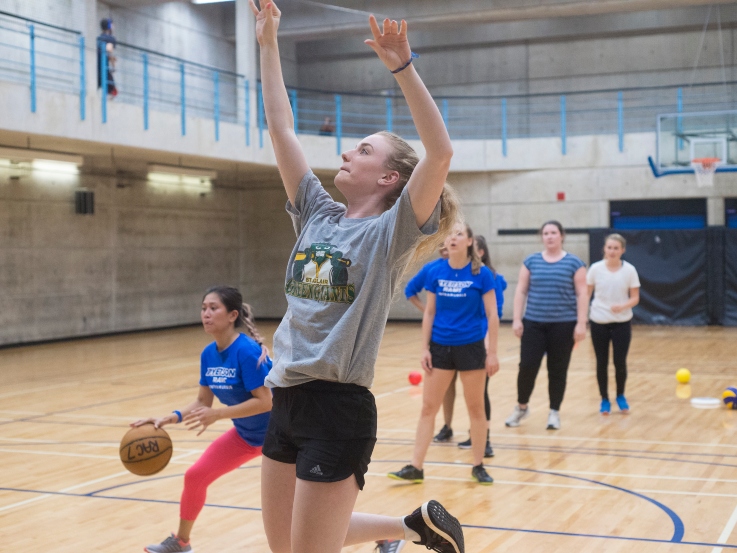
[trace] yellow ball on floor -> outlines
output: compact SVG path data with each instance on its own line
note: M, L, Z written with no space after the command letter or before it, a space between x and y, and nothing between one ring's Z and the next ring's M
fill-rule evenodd
M689 370L685 368L680 368L676 373L676 379L679 383L684 384L688 383L690 380L691 374Z

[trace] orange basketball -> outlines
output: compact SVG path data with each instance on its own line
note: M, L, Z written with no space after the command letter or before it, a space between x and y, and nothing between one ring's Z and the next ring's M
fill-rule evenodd
M167 432L160 428L155 428L153 424L146 424L141 426L132 428L124 435L120 445L120 457L123 464L131 473L142 476L154 475L167 466L173 452L172 442Z

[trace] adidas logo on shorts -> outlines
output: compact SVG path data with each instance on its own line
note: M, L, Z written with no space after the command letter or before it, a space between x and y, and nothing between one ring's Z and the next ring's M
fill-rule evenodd
M310 472L311 473L317 475L323 475L323 474L319 465L317 465L311 469Z

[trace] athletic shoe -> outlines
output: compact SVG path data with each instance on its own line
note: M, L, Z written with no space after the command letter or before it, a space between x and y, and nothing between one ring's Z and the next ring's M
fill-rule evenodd
M549 413L547 428L549 430L559 430L561 425L559 411L551 409Z
M441 553L465 553L463 532L459 521L454 517L437 501L431 500L404 518L405 525L416 532L420 537L420 541L412 542L424 546L428 549Z
M621 395L622 396L617 396L616 401L618 406L620 410L624 412L628 412L629 410L629 406L625 396Z
M487 438L484 455L485 458L489 458L494 457L494 452L489 440Z
M410 464L397 471L388 473L387 476L392 479L399 480L410 481L414 483L422 483L424 479L424 470L418 469Z
M457 444L460 449L471 449L472 445L472 443L470 438L463 442L460 442Z
M521 421L529 416L530 408L521 409L517 404L512 414L506 419L505 424L508 427L518 427Z
M403 548L406 543L406 540L386 540L377 542L376 543L375 553L398 553Z
M173 532L170 537L166 538L161 544L148 545L143 550L148 553L193 553L193 550L190 544L182 542Z
M600 413L603 415L609 415L611 410L611 404L609 400L607 399L602 399L600 409Z
M434 442L442 443L443 442L449 442L453 436L453 432L451 428L446 425L444 425L439 432L433 439Z
M482 464L473 466L472 471L472 478L477 482L483 485L490 485L493 483L493 479L487 472Z

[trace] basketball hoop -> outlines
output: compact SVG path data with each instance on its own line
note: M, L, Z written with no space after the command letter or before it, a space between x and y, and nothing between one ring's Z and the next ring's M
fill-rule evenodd
M714 176L718 165L720 165L722 161L720 158L709 157L705 158L696 158L691 160L691 165L694 170L698 187L709 187L714 185Z

